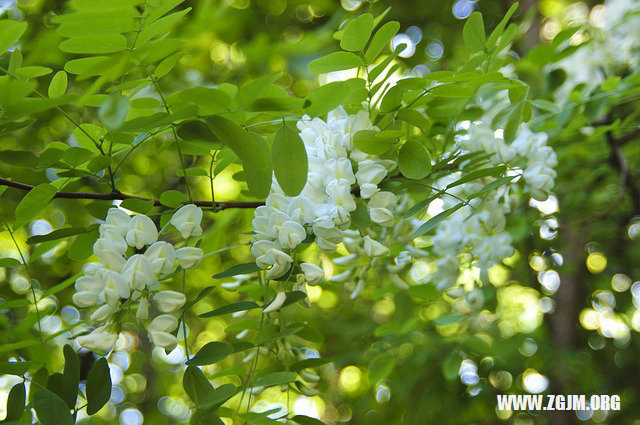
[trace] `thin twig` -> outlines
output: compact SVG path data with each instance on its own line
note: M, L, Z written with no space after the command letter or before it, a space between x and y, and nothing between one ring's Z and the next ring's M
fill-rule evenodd
M146 201L153 201L154 206L164 206L159 200L126 194L121 192L105 193L81 192L68 192L60 191L55 194L53 198L68 199L82 199L105 200L109 201L118 200L134 199ZM223 201L221 202L215 202L215 211L234 208L246 209L256 208L265 204L263 201L251 201L247 202L237 201ZM12 181L4 178L0 178L0 186L6 186L23 190L30 191L35 186L19 182ZM212 203L210 200L195 200L191 203L201 207L211 207Z

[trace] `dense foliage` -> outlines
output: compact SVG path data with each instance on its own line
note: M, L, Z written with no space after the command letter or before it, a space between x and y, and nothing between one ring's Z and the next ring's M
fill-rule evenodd
M457 1L451 5L434 2L416 8L415 2L285 1L88 0L16 2L0 0L0 408L8 423L72 424L77 423L311 424L530 423L634 423L640 401L633 374L639 365L634 351L640 339L639 222L640 1L620 0L589 4L552 1L517 3ZM622 411L518 412L496 410L496 394L620 394Z

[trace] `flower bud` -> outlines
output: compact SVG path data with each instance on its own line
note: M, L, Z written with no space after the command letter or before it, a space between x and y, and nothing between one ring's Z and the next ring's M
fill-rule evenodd
M81 291L73 294L72 298L74 303L79 307L86 308L94 305L98 302L99 296L95 293L87 291Z
M360 189L360 195L363 199L367 199L370 198L376 193L380 190L377 186L376 184L366 183L359 185Z
M175 256L178 260L179 264L183 269L187 269L192 268L198 265L201 261L203 257L203 253L202 249L195 247L183 247L175 250Z
M108 250L112 250L122 255L124 254L127 248L127 244L122 235L114 229L108 228L103 232L101 232L101 237L94 242L93 250L94 254L99 256L102 251Z
M367 160L358 164L358 170L355 175L357 180L360 185L369 183L370 184L376 184L380 183L387 173L387 171L384 166L375 162L371 160Z
M300 223L293 221L285 221L279 229L278 232L278 239L282 247L292 249L301 243L306 237L306 232L304 227Z
M173 335L169 333L165 332L150 332L149 336L152 342L155 346L163 348L170 351L174 349L177 346L178 342L177 338Z
M150 308L149 302L147 298L140 298L138 306L136 313L136 319L140 320L144 320L148 319L149 311L149 306Z
M164 314L156 317L151 322L148 327L149 332L171 332L175 330L178 326L178 320L171 315Z
M390 276L391 280L394 285L400 289L405 290L409 288L409 286L398 274L392 273Z
M155 277L153 273L153 268L149 259L143 255L139 254L133 254L126 262L123 268L122 273L123 278L128 282L129 286L132 290L141 290L150 285L155 281Z
M145 215L140 214L133 217L131 220L128 231L126 235L126 240L129 245L140 249L155 242L158 237L158 232L156 227L152 220Z
M310 263L301 263L300 266L304 274L305 279L309 285L315 285L324 279L324 273L322 269L318 266L314 264Z
M372 239L368 235L363 238L364 242L364 249L366 253L369 257L373 257L387 255L389 252L389 248L385 246L379 242Z
M276 297L274 299L263 311L266 315L266 313L270 313L276 311L281 308L281 307L286 299L286 293L281 291L277 293Z
M90 334L77 337L76 340L80 346L99 354L105 354L113 348L118 336L117 334L106 331L106 326L101 326L101 327L94 329Z
M192 236L200 236L202 233L201 223L203 214L202 210L194 204L189 204L183 206L175 212L170 221L173 226L178 230L184 239L186 239Z
M173 245L163 241L159 241L154 243L146 250L144 255L151 261L153 269L154 275L161 275L170 273L173 270L175 261L175 250Z
M158 307L159 310L164 313L174 312L183 306L186 300L186 298L184 294L174 291L166 290L168 291L161 291L155 294L153 298L154 301Z
M97 274L99 270L103 269L103 265L101 263L95 262L91 262L93 263L86 263L82 268L84 275L89 276L93 276Z

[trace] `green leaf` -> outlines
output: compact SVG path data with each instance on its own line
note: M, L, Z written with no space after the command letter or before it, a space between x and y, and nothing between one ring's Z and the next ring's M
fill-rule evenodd
M87 398L87 414L92 415L98 412L109 400L111 396L111 391L112 385L109 367L106 358L102 357L93 365L88 375L86 388Z
M486 185L479 191L469 195L469 199L475 198L481 196L486 193L495 189L508 183L518 176L515 175L501 177L491 182Z
M172 26L191 10L191 8L186 8L186 9L179 11L161 18L147 26L139 35L138 42L142 44L149 40L153 38L164 34Z
M196 355L191 358L187 363L188 364L197 366L213 364L222 360L234 352L234 348L230 344L215 341L208 343L201 348Z
M145 214L154 207L154 202L151 200L146 200L140 199L130 198L124 200L120 205L121 207L138 213Z
M108 33L110 34L91 35L71 38L63 41L59 46L60 50L67 53L90 54L112 53L124 50L127 46L127 40L123 35L115 33Z
M340 43L341 48L348 51L362 51L366 45L373 30L374 22L373 16L369 13L365 13L352 20L345 25Z
M349 80L333 82L321 86L312 91L305 100L310 104L304 111L311 116L321 116L341 105L357 104L366 99L368 93L366 87L366 82L362 79L358 78L349 79Z
M159 201L164 205L170 208L176 208L188 200L187 196L183 193L175 190L164 191L160 196Z
M77 399L78 388L80 380L80 364L78 356L71 346L67 344L63 347L63 351L65 362L63 373L63 398L69 408L71 409L75 408L75 404Z
M262 386L266 387L284 384L294 381L296 378L296 373L290 372L282 371L284 372L277 372L271 373L257 379L253 385L257 387Z
M92 151L82 147L78 146L73 146L63 152L62 158L67 164L73 167L76 167L88 161L89 158L93 155Z
M468 87L458 84L444 84L434 87L430 90L433 95L440 97L448 98L450 97L454 98L461 97L469 97L473 95L473 92Z
M13 375L20 376L26 373L31 365L31 362L26 361L24 362L8 362L0 363L0 375L4 375L8 374Z
M208 318L213 317L225 314L232 313L240 311L244 311L252 309L259 308L259 306L257 303L250 301L246 301L244 302L239 302L228 304L206 313L201 314L197 317Z
M19 21L11 19L2 19L0 22L0 52L4 53L8 49L14 45L19 39L25 31L27 27L27 21Z
M274 173L277 180L285 195L290 196L297 196L302 190L307 182L308 166L308 159L304 144L297 131L285 125L283 125L275 134L272 146L271 154Z
M400 147L398 163L401 173L407 178L419 180L427 176L431 170L431 160L428 152L424 145L417 141L413 140L409 140Z
M440 293L435 287L431 285L424 284L422 285L418 285L410 287L407 292L412 296L428 301L434 301L440 298Z
M365 54L365 60L367 64L372 63L390 42L400 29L400 24L396 21L392 21L385 24L377 30L370 43Z
M98 116L103 125L109 129L117 129L123 124L129 111L129 107L130 105L128 97L124 96L110 96L101 106L98 111Z
M15 214L16 219L14 225L14 230L22 226L38 216L55 196L57 189L52 185L48 183L44 183L35 187L28 192L16 207Z
M218 150L224 147L222 143L207 124L199 120L192 120L194 121L189 121L180 125L177 131L180 138L185 141L190 142L203 144L209 150Z
M309 71L316 74L320 74L355 68L364 65L362 59L353 53L349 52L335 52L328 55L312 61L308 66Z
M440 213L430 219L424 223L416 230L412 236L412 239L416 238L427 233L447 217L460 208L465 204L461 202L460 203L451 208Z
M75 261L84 261L88 258L93 254L92 249L93 245L97 239L99 235L98 229L85 233L79 234L72 243L68 253L69 258Z
M200 410L209 410L216 409L232 397L238 392L238 388L232 384L224 384L217 388L215 388L206 395L202 401L198 404L197 409Z
M218 273L213 276L214 279L220 279L237 275L242 274L246 274L256 272L261 270L254 261L249 263L237 264L222 272Z
M390 375L395 365L395 355L391 353L387 352L383 352L374 357L369 363L369 379L372 384L384 379Z
M446 189L452 188L457 186L482 177L498 176L503 174L507 170L505 165L498 166L476 170L464 175L464 176L457 180L447 185Z
M99 172L107 168L112 162L112 157L104 155L100 155L93 158L88 162L87 167L88 170L95 173Z
M466 22L463 29L463 37L465 45L469 52L474 53L483 50L486 44L486 39L484 25L482 15L480 12L473 12L469 17Z
M38 164L38 158L32 153L28 151L20 150L5 150L0 152L0 161L1 161L9 165L23 167L36 167Z
M14 268L21 265L22 263L18 260L14 258L3 258L1 259L0 260L0 267L10 267Z
M379 137L379 132L374 130L360 130L354 134L353 139L354 146L361 151L368 154L376 155L380 155L388 151L398 141L395 139Z
M389 89L382 99L380 106L380 110L383 112L388 112L396 109L401 106L404 93L403 87L399 85L395 85Z
M60 71L55 74L50 83L48 90L48 96L53 99L53 98L57 98L61 96L66 92L68 81L68 77L66 71Z
M166 58L159 63L155 69L154 72L155 77L159 79L168 74L175 66L184 55L181 51L180 53L175 54Z
M69 410L63 400L51 391L43 389L35 394L33 404L33 408L35 409L39 422L43 425L73 425L74 421L69 412Z
M509 9L501 21L492 32L488 38L486 44L487 50L492 51L496 47L496 43L498 39L502 34L509 20L518 8L518 4L516 1Z
M331 362L331 360L326 358L311 358L307 359L301 360L290 365L290 370L294 372L304 369L309 368L315 368L327 364Z
M40 66L30 66L18 68L15 72L20 78L26 79L35 78L46 75L50 74L53 70L51 68Z
M7 411L5 419L5 422L16 421L20 420L24 412L25 408L25 402L26 396L25 387L24 383L20 383L13 386L10 391L7 400Z
M185 371L183 377L183 388L192 401L197 404L205 401L206 397L213 389L212 385L197 366L189 365Z
M290 419L300 425L325 425L325 423L315 418L304 415L296 415Z
M269 146L261 136L246 131L228 119L218 116L212 116L206 119L216 136L232 149L235 154L239 157L242 163L248 187L251 192L256 196L262 198L267 196L271 187L272 177L271 152Z

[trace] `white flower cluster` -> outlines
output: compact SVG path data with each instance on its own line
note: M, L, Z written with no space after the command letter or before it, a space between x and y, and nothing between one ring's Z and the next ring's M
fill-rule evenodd
M512 255L514 251L511 245L511 236L505 230L506 216L511 210L511 185L505 185L490 193L485 201L476 198L457 210L440 223L433 239L433 251L439 258L433 280L440 291L454 286L459 276L461 263L460 258L461 254L468 254L469 263L477 261L480 267L485 270L503 259ZM556 154L546 143L547 137L546 133L533 133L525 124L521 127L513 143L507 144L503 139L495 137L493 130L484 123L472 123L468 133L459 140L459 147L465 152L481 152L492 155L489 159L493 164L509 164L513 161L523 165L521 173L525 189L534 199L545 200L553 187L556 174L554 168L557 164ZM449 188L442 199L444 209L449 209L459 204L461 199L469 199L470 195L481 190L488 182L477 180ZM463 176L459 171L437 181L435 186L440 189L444 189L451 183Z
M640 0L608 0L602 5L595 6L591 13L590 40L573 54L559 61L555 66L564 70L566 74L566 81L556 94L557 99L564 99L572 88L579 84L585 84L590 88L594 88L608 77L630 69L635 70L640 69Z
M73 302L81 308L97 307L90 316L90 321L97 326L91 333L77 337L77 342L85 348L103 353L109 351L115 343L120 329L120 319L137 304L135 317L140 321L148 321L150 313L150 299L157 311L164 314L157 315L146 327L153 345L171 349L177 345L177 339L172 333L178 326L178 319L169 314L181 308L185 302L184 293L168 290L158 291L158 280L173 273L176 269L176 261L183 270L199 265L204 253L200 248L187 246L176 248L170 243L158 240L159 234L155 224L148 216L139 214L132 217L119 208L110 208L104 223L100 225L98 238L93 247L93 252L101 262L87 264L84 268L84 276L78 278L75 284L76 292L73 296ZM202 209L190 204L182 207L173 215L170 221L184 239L201 235Z
M349 115L341 107L329 113L326 122L318 118L303 117L297 124L308 155L309 171L306 185L298 196L288 197L282 192L275 179L265 205L256 209L253 223L254 233L251 250L259 267L268 269L267 278L273 279L283 276L290 268L293 262L291 252L309 236L313 235L319 248L328 253L334 253L337 246L343 239L343 231L350 226L350 213L356 209L356 202L351 188L358 183L361 198L368 199L368 210L372 221L382 226L392 226L394 221L392 208L398 200L393 193L380 191L378 185L396 165L394 161L363 153L353 146L353 135L360 130L379 130L372 125L367 112L363 110L354 115ZM304 262L301 267L307 281L311 283L318 282L321 268ZM389 250L376 241L370 240L367 255L372 256L383 255Z

